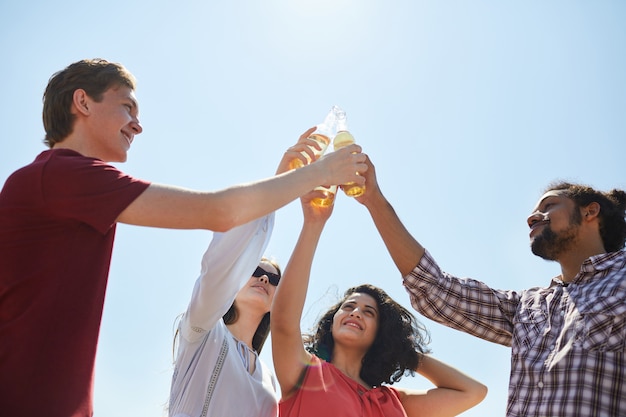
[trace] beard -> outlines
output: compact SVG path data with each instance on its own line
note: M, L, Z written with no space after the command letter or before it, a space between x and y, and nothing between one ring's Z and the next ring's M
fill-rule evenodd
M541 234L535 237L531 243L531 249L532 253L546 260L555 261L564 253L570 250L577 243L577 232L582 222L582 216L576 208L570 218L570 225L566 230L557 233L552 230L549 223L544 229Z

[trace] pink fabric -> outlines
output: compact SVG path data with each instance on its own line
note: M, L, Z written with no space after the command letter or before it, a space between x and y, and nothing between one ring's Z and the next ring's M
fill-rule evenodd
M333 365L314 356L312 363L307 369L302 385L295 394L279 404L279 417L317 417L322 416L345 417L407 417L400 401L398 393L394 388L386 386L377 387L369 390L345 375Z

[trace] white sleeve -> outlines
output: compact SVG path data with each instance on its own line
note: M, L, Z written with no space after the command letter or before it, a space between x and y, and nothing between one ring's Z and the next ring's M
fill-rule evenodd
M268 244L274 225L274 212L268 215L232 229L224 233L215 232L213 238L202 259L201 273L195 284L189 305L180 325L182 336L191 341L195 340L214 327L218 320L228 311L240 289L247 283L258 264Z

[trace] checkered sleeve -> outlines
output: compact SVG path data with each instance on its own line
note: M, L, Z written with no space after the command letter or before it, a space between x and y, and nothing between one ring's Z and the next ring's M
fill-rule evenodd
M403 284L409 294L412 306L422 315L439 323L489 341L511 347L513 328L513 320L519 299L517 292L495 290L479 281L467 278L458 278L442 271L430 254L426 252L414 270L403 278Z

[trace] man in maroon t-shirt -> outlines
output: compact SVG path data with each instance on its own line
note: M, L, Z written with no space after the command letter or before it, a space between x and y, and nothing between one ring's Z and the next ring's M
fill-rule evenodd
M351 182L364 183L365 157L358 145L350 146L295 171L288 171L289 162L295 157L307 164L303 151L315 160L311 147L317 147L309 137L315 128L307 130L283 156L275 177L214 192L201 192L151 183L130 177L107 163L124 162L135 136L143 131L139 122L134 77L121 65L96 59L79 61L52 76L44 94L43 118L46 135L44 142L50 149L41 153L32 163L14 172L6 181L0 195L0 414L8 416L84 417L93 415L92 396L95 355L115 231L116 222L154 227L224 231L273 212L316 186Z

